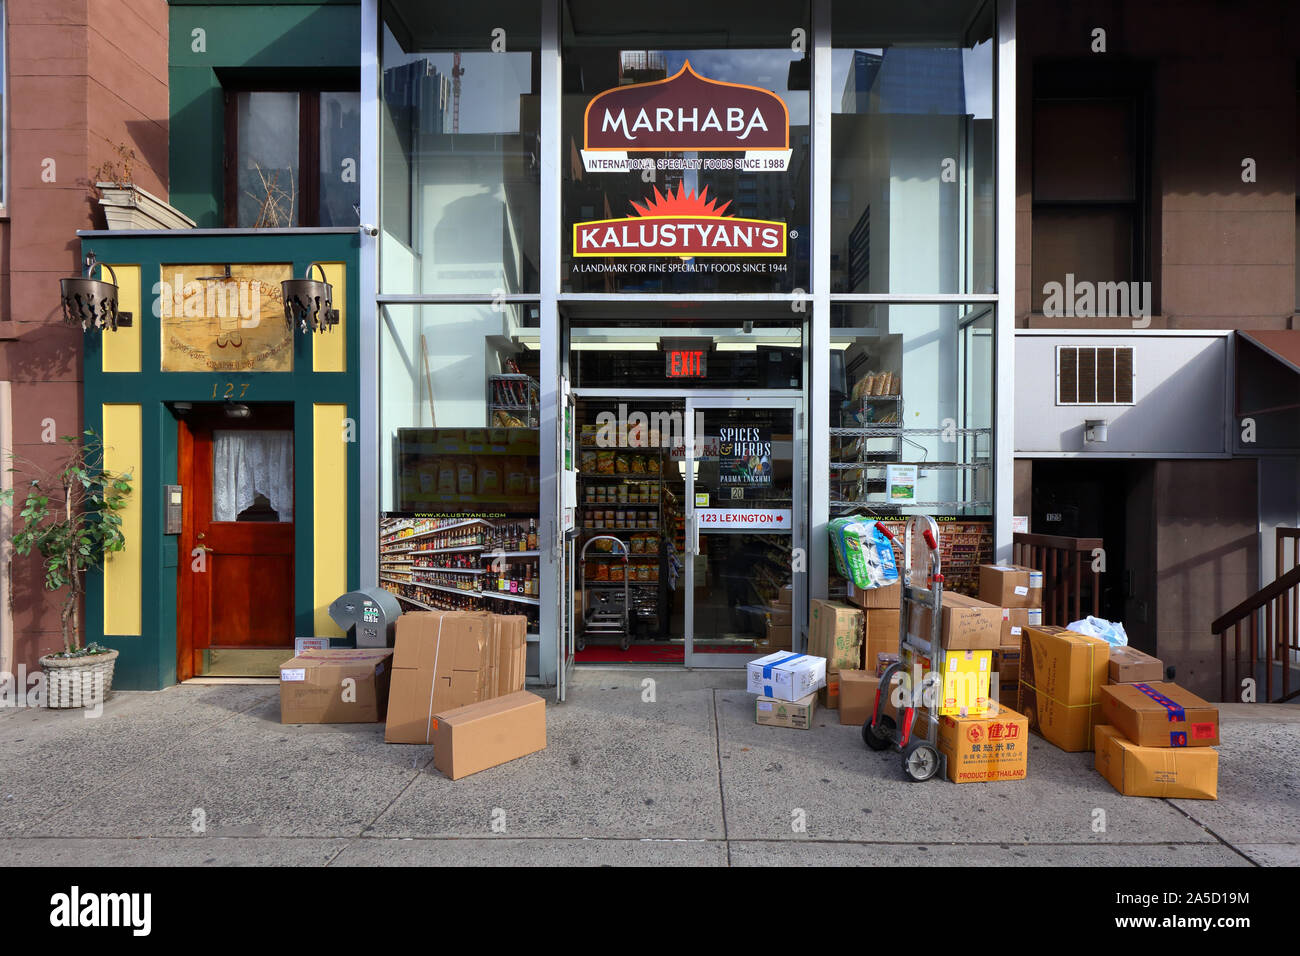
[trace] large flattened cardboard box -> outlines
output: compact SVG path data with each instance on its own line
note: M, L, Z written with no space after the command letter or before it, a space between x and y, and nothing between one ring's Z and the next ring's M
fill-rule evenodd
M940 614L941 618L940 639L944 648L950 650L991 650L1001 645L1001 608L956 592L942 592ZM929 641L931 632L932 611L927 607L913 605L909 611L908 635Z
M493 767L546 748L545 701L540 697L525 691L517 691L495 698L440 712L435 717L434 742L434 765L444 775L454 780Z
M979 595L981 600L1005 608L1042 608L1043 573L1031 568L1013 565L989 564L980 566L980 579Z
M1160 681L1164 680L1164 666L1161 660L1129 646L1123 645L1111 647L1108 668L1109 683L1130 683Z
M1023 780L1027 777L1028 721L1024 716L1008 708L994 704L986 713L978 716L960 717L945 716L939 721L938 749L947 757L947 777L954 783L989 782Z
M397 621L389 708L385 739L388 743L432 743L435 713L523 690L526 665L526 620L521 616L471 612L434 611L405 613Z
M818 694L811 693L797 701L791 702L761 697L756 697L756 723L760 725L798 729L810 729L816 707Z
M1174 683L1154 682L1130 684L1113 684L1102 688L1101 707L1104 722L1114 727L1130 741L1142 747L1191 748L1210 747L1219 744L1219 712L1216 706Z
M987 650L947 651L945 655L945 670L942 680L942 698L938 710L939 716L973 716L987 712L989 705L992 651ZM910 687L918 687L932 668L932 659L908 646L904 648L903 663Z
M839 602L815 599L810 602L810 615L808 653L826 659L826 684L819 693L820 703L830 709L837 709L839 704L839 670L857 668L861 660L864 614L862 610Z
M795 702L826 685L826 662L824 658L803 654L777 652L747 663L747 688L749 692L763 697Z
M1106 682L1110 645L1104 640L1083 635L1058 626L1030 626L1025 629L1020 666L1020 704L1031 730L1068 753L1092 750L1092 730L1101 720L1101 690Z
M389 696L393 651L386 649L322 649L304 651L280 666L281 723L285 724L378 722L384 720Z
M1128 740L1114 727L1103 724L1096 728L1095 769L1123 795L1134 796L1197 799L1217 799L1218 753L1211 748L1196 748L1142 747Z

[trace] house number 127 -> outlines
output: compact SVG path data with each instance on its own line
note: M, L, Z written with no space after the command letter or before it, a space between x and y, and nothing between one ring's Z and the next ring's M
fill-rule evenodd
M249 383L238 383L229 382L225 383L223 393L218 397L218 389L221 388L221 383L215 382L213 388L212 399L220 398L229 399L234 397L243 398L249 387ZM239 388L239 393L236 397L234 393L236 388Z

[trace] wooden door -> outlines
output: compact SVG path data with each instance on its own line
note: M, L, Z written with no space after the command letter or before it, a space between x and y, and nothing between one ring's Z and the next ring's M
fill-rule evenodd
M203 672L204 652L216 648L292 648L294 641L293 427L291 407L249 405L249 419L229 419L221 406L196 406L181 422L179 476L183 491L183 528L179 543L178 679L184 680Z

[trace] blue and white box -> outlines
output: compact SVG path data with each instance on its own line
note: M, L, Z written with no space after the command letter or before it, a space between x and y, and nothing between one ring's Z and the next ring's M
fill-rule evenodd
M826 685L826 658L781 651L747 663L747 687L750 692L760 696L790 702L796 702Z

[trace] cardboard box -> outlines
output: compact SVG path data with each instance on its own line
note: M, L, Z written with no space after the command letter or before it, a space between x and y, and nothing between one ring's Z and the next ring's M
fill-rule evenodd
M811 693L796 701L790 702L762 697L756 697L756 723L760 725L798 729L810 729L817 702L817 693Z
M1110 645L1104 640L1090 637L1056 626L1028 626L1024 632L1020 677L1020 706L1032 730L1069 753L1092 749L1092 728L1101 722L1101 690L1106 681Z
M838 709L839 671L846 668L856 669L860 666L862 654L861 650L864 624L864 611L839 602L815 599L810 602L809 653L826 659L826 683L819 693L820 704L830 709Z
M1001 607L1012 608L1042 608L1043 575L1041 571L1022 566L997 564L980 565L980 579L979 594L981 600Z
M1028 718L1007 707L995 705L984 715L961 717L945 716L940 719L938 746L947 759L947 777L954 783L989 782L1023 780L1027 777L1028 731Z
M842 670L840 674L840 704L839 711L841 724L861 726L873 715L876 691L880 685L880 678L872 672L861 670ZM887 693L881 705L883 714L895 715L896 708L892 699ZM896 673L891 683L896 689L901 681L902 673Z
M280 665L280 688L281 720L282 724L335 723L364 723L384 721L389 696L393 651L386 649L323 649L306 650Z
M524 686L526 675L526 646L527 618L521 615L489 614L488 672L484 700L521 690Z
M826 662L824 658L803 654L777 652L747 663L747 688L749 692L765 697L795 702L823 687L826 682Z
M946 664L942 684L942 697L938 711L941 716L968 716L982 714L988 711L992 652L988 650L948 651L945 658ZM904 647L903 662L912 687L918 687L932 668L932 659L908 647Z
M763 637L755 643L770 653L781 650L789 651L793 645L793 630L791 626L775 626L769 621L767 625Z
M986 603L955 592L942 592L940 640L944 648L950 650L991 650L1001 645L1001 607ZM929 641L931 632L931 612L929 608L912 606L909 616L909 635Z
M897 654L899 649L901 611L897 608L891 609L872 609L864 612L865 635L863 647L863 663L864 669L874 668L880 654Z
M1001 646L1019 648L1023 634L1023 628L1031 625L1040 626L1042 622L1042 613L1041 608L1014 608L1002 607Z
M1108 668L1109 683L1161 682L1164 678L1164 665L1161 660L1130 646L1111 646Z
M775 604L790 607L792 604L792 585L786 585L778 590L775 600Z
M1021 675L1021 662L1022 652L1019 646L1013 648L1004 646L991 652L992 656L992 670L1000 683L1018 683Z
M1153 682L1112 684L1101 689L1102 714L1105 722L1114 727L1132 742L1142 747L1209 747L1219 744L1219 712L1216 706L1174 683Z
M1217 799L1218 752L1210 748L1190 749L1140 746L1128 740L1114 727L1103 724L1096 728L1095 768L1121 795L1193 799Z
M454 780L493 767L546 748L545 701L540 697L525 691L517 691L504 696L437 713L434 735L434 765L444 775Z
M1021 704L1020 684L1018 680L1002 681L990 687L990 695L997 703L1003 707L1022 713ZM993 694L996 686L997 693Z
M849 603L864 610L875 609L891 609L898 611L901 607L901 584L897 582L883 587L864 589L856 587L853 582L846 580L847 596Z
M437 611L404 614L397 619L393 665L393 675L385 739L388 743L433 743L433 715L485 699L488 677L487 655L489 647L492 615L480 612Z
M766 616L768 626L787 627L792 627L793 621L792 608L788 605L776 605L767 609Z

